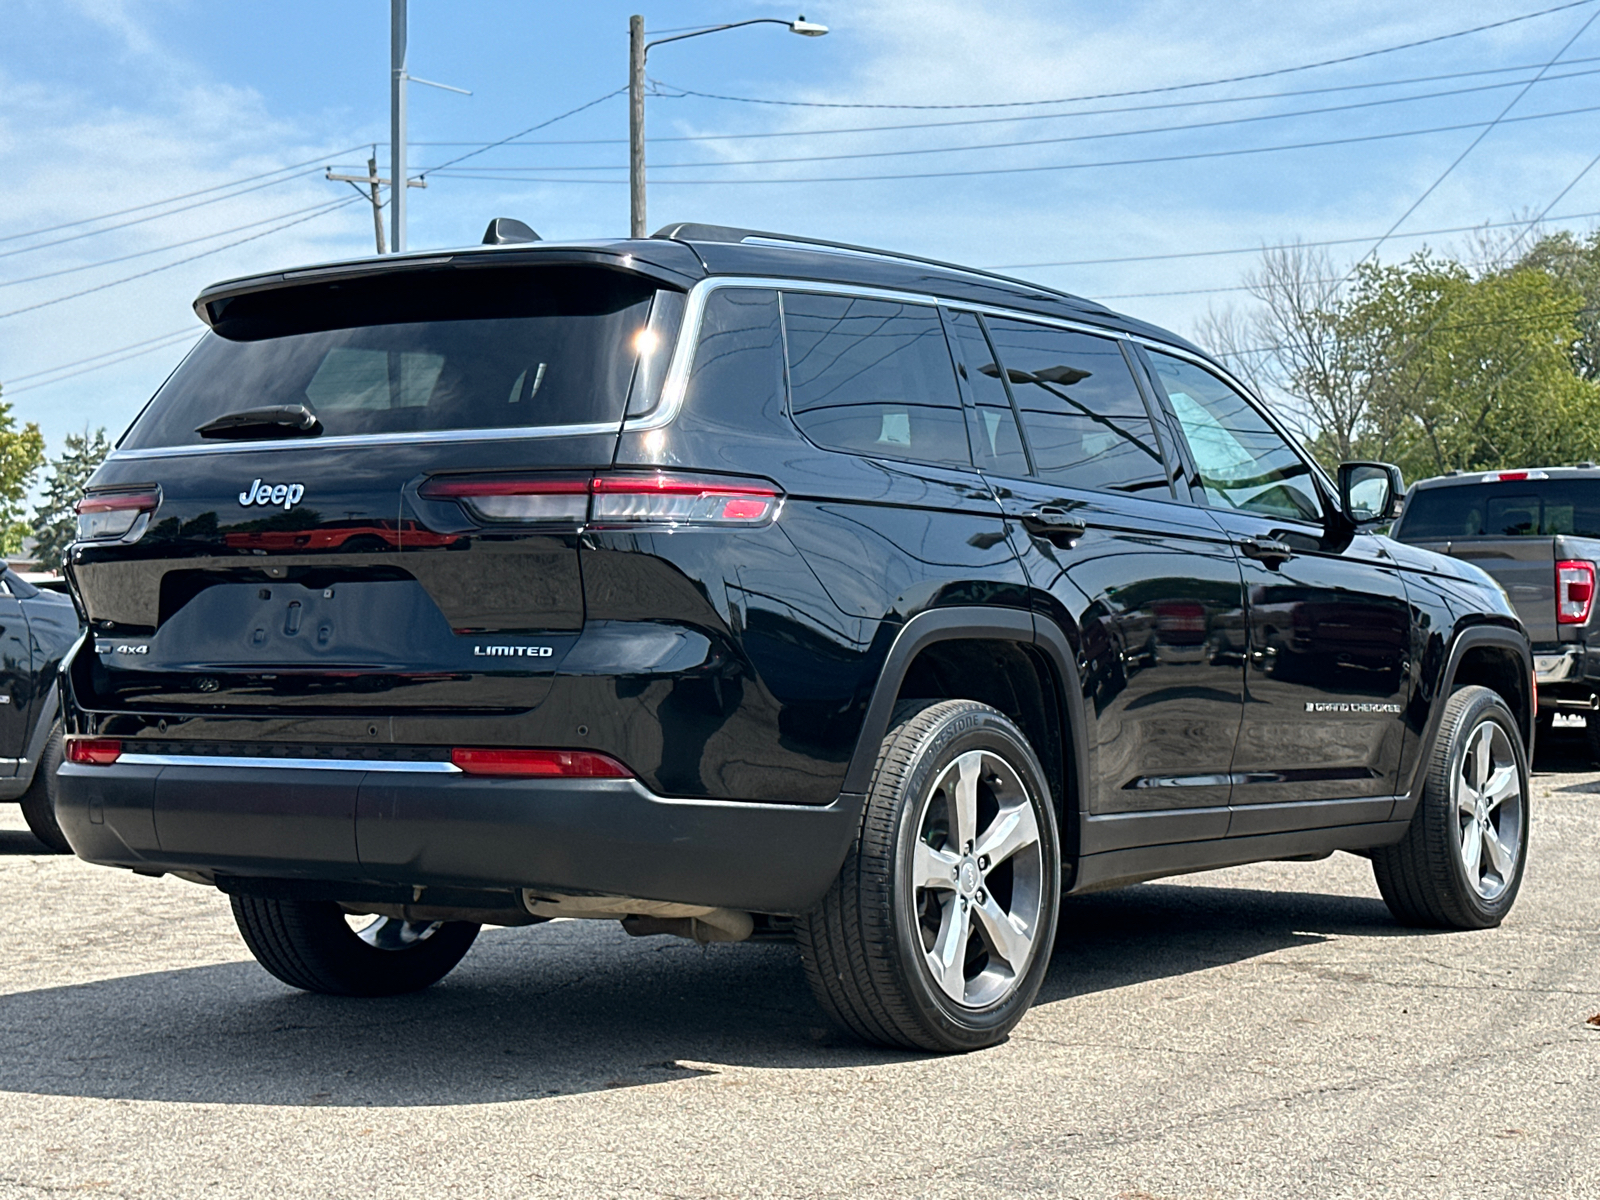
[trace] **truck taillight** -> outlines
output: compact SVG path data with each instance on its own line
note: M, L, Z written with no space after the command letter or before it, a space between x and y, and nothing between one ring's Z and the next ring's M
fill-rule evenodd
M1567 560L1556 563L1557 605L1557 619L1560 624L1586 624L1590 616L1595 592L1596 570L1594 562Z
M702 527L755 527L775 519L783 493L769 481L658 472L605 472L587 476L477 476L437 477L424 483L418 493L426 499L457 501L478 523L524 525L557 522L607 529Z
M76 504L77 536L80 541L136 540L148 525L150 516L160 504L160 490L148 487L121 491L93 492L86 495Z
M114 763L120 758L122 751L122 741L115 739L71 737L66 740L66 756L69 762L82 765L109 765Z

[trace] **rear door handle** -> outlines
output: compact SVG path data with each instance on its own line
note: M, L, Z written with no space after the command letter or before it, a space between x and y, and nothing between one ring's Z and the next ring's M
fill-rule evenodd
M1082 537L1087 528L1085 522L1073 516L1064 509L1053 506L1044 506L1022 513L1020 519L1025 529L1052 541L1061 540L1070 541Z
M1246 556L1266 563L1270 566L1294 557L1295 551L1288 543L1274 539L1260 539L1247 537L1240 540L1240 550Z

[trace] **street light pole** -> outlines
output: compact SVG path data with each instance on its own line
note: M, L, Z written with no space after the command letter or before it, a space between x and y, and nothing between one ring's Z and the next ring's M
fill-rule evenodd
M645 106L644 101L646 50L643 16L633 15L629 21L630 44L629 122L630 126L630 188L631 238L646 238L645 148L644 139Z
M407 185L406 147L407 57L407 0L391 0L391 170L390 174L391 228L390 242L395 253L405 252L405 244Z
M646 42L643 16L633 15L629 22L630 52L629 101L630 144L629 151L630 185L630 235L635 238L646 237L646 181L644 132L645 110L646 59L648 50L657 45L756 24L778 24L801 36L818 37L828 33L827 26L806 20L803 15L791 22L775 18L759 18L719 25ZM399 5L406 0L392 0Z

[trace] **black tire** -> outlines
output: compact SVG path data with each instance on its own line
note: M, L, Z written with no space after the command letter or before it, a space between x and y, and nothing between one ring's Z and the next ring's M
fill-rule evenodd
M975 1050L1002 1041L1031 1006L1050 964L1060 891L1059 841L1053 801L1040 763L1022 732L999 711L971 700L902 703L882 745L861 828L837 879L818 907L796 920L795 933L809 983L821 1007L836 1023L865 1042L943 1052ZM1032 816L1031 840L980 859L982 845L999 846L1001 828L1025 828ZM972 800L963 817L957 813L959 789L945 789L954 771L965 784L965 764L972 764ZM951 883L928 871L929 887L913 886L917 862L951 868ZM1017 914L1004 938L1021 969L1006 961L994 914ZM942 985L930 964L947 945L950 949ZM964 824L975 836L959 844L954 832ZM946 938L959 919L973 932Z
M20 799L22 815L35 837L53 853L70 854L72 849L61 829L56 816L56 800L58 788L56 773L61 763L63 751L63 734L61 726L57 725L51 732L27 790Z
M1591 759L1600 766L1600 713L1586 714L1585 725L1585 740Z
M1527 855L1529 819L1529 768L1516 720L1500 696L1486 688L1469 685L1448 698L1430 759L1422 797L1403 841L1374 851L1371 857L1379 890L1396 919L1409 926L1459 929L1483 929L1499 925L1513 906L1522 879ZM1463 777L1482 761L1473 745L1488 725L1495 750L1484 778L1499 778L1517 788L1489 812L1468 810L1482 790ZM1497 865L1482 828L1485 820L1500 847L1515 847L1509 870ZM1476 839L1479 868L1469 867L1469 836ZM1464 793L1458 793L1458 782L1466 785Z
M415 992L432 985L453 969L466 953L479 932L478 924L465 922L427 923L378 918L365 933L370 937L391 934L395 942L407 941L403 948L379 949L351 928L341 907L331 902L282 900L231 895L234 918L247 947L266 970L293 988L330 995L373 997Z

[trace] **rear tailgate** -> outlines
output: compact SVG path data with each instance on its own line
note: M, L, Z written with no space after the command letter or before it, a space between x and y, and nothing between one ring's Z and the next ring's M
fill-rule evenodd
M1560 635L1556 618L1555 589L1556 539L1547 537L1483 538L1438 544L1426 542L1413 543L1469 562L1490 574L1506 590L1533 643L1556 642Z
M672 345L679 296L622 271L544 267L453 274L427 271L236 297L217 314L214 329L162 390L93 480L87 507L103 509L102 536L75 546L70 574L89 616L90 642L73 671L75 698L91 711L363 714L424 709L516 711L536 706L585 619L577 533L588 472L610 465L631 389L658 387L661 357L641 350ZM441 481L512 479L552 486L511 520L473 520L459 498L429 498ZM195 430L223 415L297 407L317 418L310 433L247 424L246 436L202 437Z

